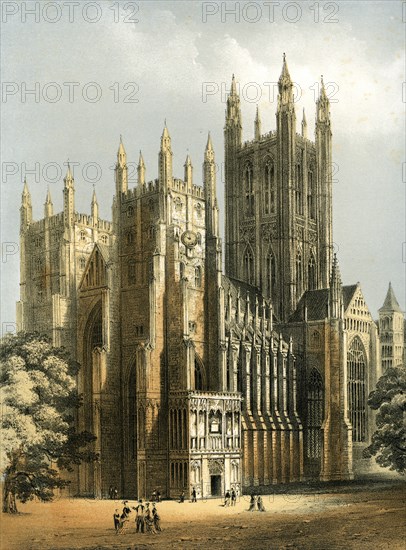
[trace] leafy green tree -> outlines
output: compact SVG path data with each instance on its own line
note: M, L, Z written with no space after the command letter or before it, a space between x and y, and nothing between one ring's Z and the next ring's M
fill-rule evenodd
M380 466L389 468L402 474L406 473L406 366L395 366L387 369L377 384L376 390L369 395L368 404L373 410L377 410L376 423L377 428L372 437L371 445L364 450L364 457L376 456L376 461Z
M0 464L4 482L3 505L3 512L17 513L16 499L25 502L36 497L43 501L52 500L55 489L64 487L70 483L60 475L64 470L72 471L74 466L84 462L92 462L99 457L88 447L96 438L88 432L77 432L74 427L75 414L81 402L76 390L76 376L80 366L71 359L65 349L53 347L48 337L35 333L20 333L16 335L8 335L0 342L0 381L2 414L0 426L1 449Z

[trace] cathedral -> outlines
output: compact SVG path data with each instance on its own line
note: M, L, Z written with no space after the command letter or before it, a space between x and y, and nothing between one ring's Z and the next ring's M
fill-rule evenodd
M279 84L275 131L262 134L259 111L254 122L255 139L243 143L240 101L234 76L228 96L224 129L225 151L225 244L220 237L214 147L209 133L204 155L202 186L194 183L191 159L186 157L183 179L174 177L170 134L165 124L160 143L157 180L147 181L144 160L140 153L137 186L129 189L126 151L121 139L117 154L112 221L100 219L97 198L93 191L90 215L75 210L75 179L69 167L63 182L64 211L56 214L48 191L42 220L33 221L30 192L25 182L22 198L20 226L21 251L20 300L16 306L19 330L38 330L51 336L55 345L64 345L81 365L77 385L84 402L77 415L77 427L97 435L93 450L99 454L99 462L79 466L72 483L74 495L107 498L109 486L116 486L123 498L149 497L154 490L172 498L195 489L200 497L220 496L233 487L241 494L256 487L307 480L347 480L371 466L361 455L374 430L374 419L366 400L381 373L381 352L387 351L395 333L400 339L396 353L403 355L403 315L391 288L380 312L380 328L386 336L382 343L359 284L343 286L332 240L332 134L329 102L323 83L316 107L315 141L309 140L304 112L298 134L292 81L284 58Z

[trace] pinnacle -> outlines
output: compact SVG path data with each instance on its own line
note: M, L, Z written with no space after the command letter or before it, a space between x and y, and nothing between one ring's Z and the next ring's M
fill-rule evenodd
M386 297L383 306L378 310L381 311L393 311L402 312L402 311L396 297L392 286L390 281Z

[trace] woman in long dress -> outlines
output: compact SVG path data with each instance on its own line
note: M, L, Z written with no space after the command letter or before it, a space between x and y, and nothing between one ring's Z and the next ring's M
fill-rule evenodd
M263 497L259 496L257 498L257 505L258 511L263 512L265 512L266 511L264 506L263 503L262 498Z
M256 506L255 496L253 495L251 495L249 509L248 511L255 511L255 504Z
M154 506L152 510L153 521L155 529L157 532L162 530L160 524L160 517L155 506Z
M156 534L156 532L154 524L154 519L149 508L148 507L146 513L145 518L145 522L146 532L149 533Z

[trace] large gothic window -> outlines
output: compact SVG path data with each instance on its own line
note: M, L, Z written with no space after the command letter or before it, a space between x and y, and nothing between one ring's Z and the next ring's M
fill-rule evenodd
M322 435L321 428L323 420L324 410L323 385L322 377L317 369L313 369L310 374L307 387L307 430L306 453L308 458L320 458L322 449Z
M247 248L247 249L244 255L244 277L247 283L250 284L254 284L254 265L253 254L250 248Z
M275 290L276 282L276 270L275 257L272 250L270 250L266 258L266 282L268 294L269 297L272 296L272 292Z
M276 196L275 189L275 170L273 160L268 160L265 166L264 191L264 214L271 214L275 213L276 208L275 207Z
M303 199L302 188L303 184L302 175L302 168L300 164L297 164L296 167L296 213L302 215L303 215Z
M253 169L251 164L247 164L244 171L245 198L245 208L247 217L254 217L254 198L253 175Z
M204 381L203 380L203 368L201 364L197 358L195 359L194 370L194 389L199 391L203 390Z
M133 367L130 374L128 384L128 435L129 457L131 459L135 459L137 447L136 448L137 440L137 424L136 401L136 371L135 367Z
M311 219L315 219L315 195L314 180L314 176L313 171L310 170L308 173L308 198L307 196L308 204L308 215Z
M300 250L297 251L296 260L296 290L298 299L301 295L302 291L302 279L303 281L302 272L303 267L302 264L302 255Z
M313 290L316 289L316 268L314 256L312 253L308 264L308 286L309 290Z
M365 354L362 343L356 336L350 344L347 355L348 389L348 397L349 409L348 414L352 427L352 433L353 441L358 442L362 442L366 440L366 361Z

